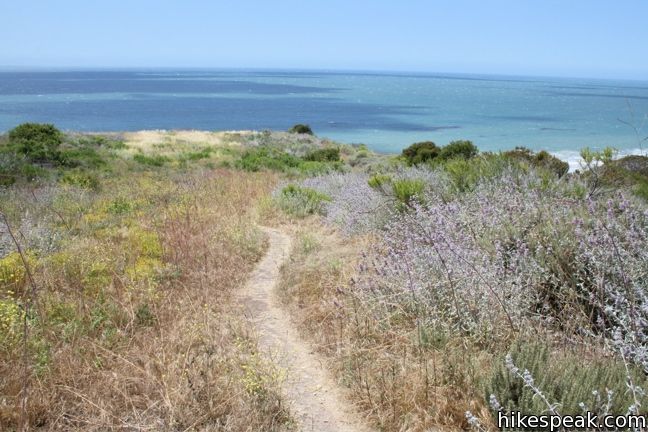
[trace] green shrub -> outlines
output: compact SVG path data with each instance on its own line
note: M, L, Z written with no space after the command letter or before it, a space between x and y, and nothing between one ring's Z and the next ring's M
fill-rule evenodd
M535 157L535 164L542 167L546 168L550 171L561 177L567 173L569 169L569 164L563 161L543 150L537 153Z
M24 123L11 130L8 135L9 141L9 146L13 148L17 152L26 156L32 161L41 163L54 162L58 163L60 157L59 148L63 141L63 135L53 124Z
M83 166L89 168L98 168L106 165L106 162L94 148L88 147L64 150L59 153L59 160L61 165L68 167L74 167Z
M569 164L563 161L543 150L537 153L535 153L529 149L524 147L517 147L513 150L502 153L504 156L516 162L524 162L534 167L546 169L560 177L561 177L567 173L569 169Z
M614 161L612 164L627 171L648 178L648 156L634 155L629 155Z
M313 135L313 132L310 126L306 124L296 124L288 130L289 133Z
M322 161L314 160L320 156L307 160L305 160L274 147L263 146L256 148L250 149L244 152L240 159L234 163L237 168L249 171L259 171L262 169L268 169L276 171L287 172L309 176L326 174L332 171L339 171L343 169L343 163L339 161ZM322 159L327 159L323 155Z
M614 392L610 413L623 414L633 402L632 397L626 386L626 368L622 362L611 358L605 358L588 361L581 356L569 353L551 354L547 346L540 343L523 343L517 342L512 349L511 356L515 365L522 372L527 369L533 378L536 386L541 390L550 403L559 403L558 411L563 415L583 413L578 403L584 403L590 410L597 411L601 404L592 392L597 391L601 396L603 403L607 402L607 389ZM539 414L547 411L547 405L528 388L520 377L513 376L506 367L504 359L500 359L487 380L485 387L485 395L488 401L491 394L495 395L504 409L508 411L519 411L525 414ZM630 368L630 372L635 384L645 388L646 380L641 371ZM646 396L640 398L645 402Z
M440 159L445 160L453 159L455 158L470 159L474 157L478 154L478 149L471 141L467 140L459 140L450 142L447 146L442 147L438 155Z
M72 143L79 147L89 147L100 148L100 147L112 149L122 149L126 147L123 141L99 135L81 135L76 138Z
M258 171L265 168L277 171L285 171L289 168L296 168L303 162L300 158L273 147L264 146L245 151L239 160L235 162L235 167L249 171Z
M442 166L443 170L448 174L456 192L462 193L473 189L480 181L500 175L503 171L511 166L511 161L507 158L501 155L485 153L471 159L463 159L459 158L446 161Z
M598 178L604 185L614 188L630 188L635 195L645 200L648 200L648 156L631 155L615 160L608 160L603 166L599 173ZM584 176L590 176L592 173L585 171Z
M26 163L20 166L19 176L30 181L40 177L44 177L48 174L47 170L42 167Z
M102 146L112 150L118 150L125 149L128 147L123 141L119 140L110 139L106 139L101 145Z
M324 175L333 171L343 171L343 164L340 162L328 162L304 161L299 164L298 169L299 173L308 176Z
M403 148L402 154L409 166L410 165L415 165L433 160L438 156L439 156L440 150L433 141L425 141L421 142L415 143L404 149Z
M330 147L312 151L304 156L303 159L307 161L330 162L340 161L340 149L336 147Z
M425 187L424 181L420 179L402 179L400 180L394 180L392 186L394 195L398 202L399 208L403 209L411 204L412 200L422 201Z
M160 155L149 156L139 153L132 158L137 162L144 165L151 166L160 167L171 160L167 157Z
M635 195L647 201L648 201L648 180L640 180L634 188L633 191Z
M113 214L118 215L126 214L132 211L136 207L133 203L127 199L123 197L116 197L113 201L109 203L106 209L109 213Z
M0 186L8 186L15 183L18 174L22 167L25 163L24 156L20 156L10 153L0 153Z
M64 172L60 179L62 183L80 187L93 190L98 190L100 186L100 182L97 176L84 170L79 170L75 169Z
M189 152L183 153L180 157L181 160L188 161L193 161L210 158L212 152L214 151L213 148L206 147L199 151L195 152Z
M304 217L313 214L323 213L325 203L331 201L330 197L315 190L290 184L283 188L277 199L279 207L287 213L299 217Z
M386 185L391 184L392 180L391 176L382 174L376 174L369 178L368 183L369 186L374 189L381 189Z

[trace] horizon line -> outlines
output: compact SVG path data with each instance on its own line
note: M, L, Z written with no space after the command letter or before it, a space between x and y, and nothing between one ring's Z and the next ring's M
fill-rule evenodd
M280 72L301 72L367 74L383 75L390 74L406 74L412 76L427 76L432 77L440 75L469 76L480 76L522 78L578 79L612 81L648 82L648 77L642 78L614 77L604 77L573 75L543 74L515 74L488 72L469 72L393 69L322 68L272 67L208 66L68 66L0 65L0 73L15 72L79 72L102 71L114 72L125 71L158 71L162 70L171 71L253 71Z

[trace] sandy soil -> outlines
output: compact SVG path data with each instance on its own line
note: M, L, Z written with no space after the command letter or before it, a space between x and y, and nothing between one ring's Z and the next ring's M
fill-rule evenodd
M254 270L244 290L243 301L250 319L255 325L259 334L260 349L267 358L285 370L286 376L283 387L285 395L290 404L291 411L296 418L302 431L332 432L352 432L369 431L347 400L342 389L334 382L327 372L322 361L299 335L274 294L274 289L280 277L279 268L289 256L292 244L290 236L276 229L264 228L270 243L267 253Z

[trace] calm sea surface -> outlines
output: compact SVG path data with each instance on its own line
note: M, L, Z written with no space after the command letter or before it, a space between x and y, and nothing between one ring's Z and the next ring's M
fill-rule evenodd
M466 75L271 71L143 71L0 72L0 131L5 131L24 121L52 122L62 129L92 131L189 128L215 130L268 129L286 129L295 123L309 123L319 135L346 142L365 143L379 151L395 152L415 141L431 140L443 145L452 139L471 139L483 150L501 150L521 145L566 154L585 146L598 147L610 145L629 152L640 146L632 128L619 120L634 122L638 128L648 113L648 82ZM648 135L647 123L642 136Z

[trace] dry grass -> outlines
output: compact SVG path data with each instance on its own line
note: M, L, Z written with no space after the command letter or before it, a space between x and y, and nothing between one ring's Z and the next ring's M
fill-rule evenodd
M239 139L231 139L233 135L241 139L246 134L235 134L231 132L217 132L190 130L176 130L172 131L158 130L146 130L134 132L127 132L119 134L127 147L121 152L125 155L139 154L160 156L172 159L181 158L186 155L207 150L218 154L242 147Z
M79 201L81 195L60 186L49 189L48 205L35 204L26 191L15 191L6 212L18 217L31 209L31 217L49 218L49 208L55 208L69 228L60 223L56 229L65 233L55 253L34 253L32 262L37 291L33 314L27 318L29 337L5 344L0 351L0 429L40 428L47 430L203 430L234 431L285 430L291 422L279 396L277 373L257 356L255 338L232 302L232 292L240 286L264 249L263 238L256 228L255 202L267 193L276 180L273 175L210 170L181 176L165 173L133 172L102 184L102 191ZM13 293L0 284L2 301L26 304L25 280L20 280ZM27 366L28 378L23 375L22 366Z
M126 132L122 134L125 141L128 145L141 150L149 150L161 144L168 144L191 145L199 146L206 145L215 146L223 144L223 137L226 132L215 132L191 130L179 130L175 131L157 130L142 130L144 131Z
M372 312L368 303L354 296L352 279L360 253L375 244L370 238L342 238L332 230L324 228L315 221L303 223L297 234L296 247L290 262L282 271L283 280L280 288L283 302L289 305L299 327L307 337L315 341L321 353L328 357L330 366L342 384L351 389L354 400L374 424L381 430L426 431L438 426L445 430L458 430L466 428L465 411L469 410L476 414L487 414L482 395L475 392L475 382L484 366L489 363L491 357L470 350L460 340L446 341L423 340L416 323L405 317L401 321L381 322Z

